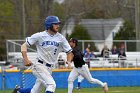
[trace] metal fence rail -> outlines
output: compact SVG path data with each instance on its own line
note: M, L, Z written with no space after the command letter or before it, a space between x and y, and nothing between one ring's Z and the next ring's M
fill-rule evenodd
M126 62L130 64L126 64L128 65L124 67L131 67L131 62L132 63L133 63L132 67L139 67L140 59L138 58L140 58L139 54L140 56L140 51L138 50L137 49L137 43L140 43L140 40L116 40L112 41L98 40L79 40L79 45L83 51L87 48L86 47L90 45L94 52L94 50L93 46L94 46L98 49L95 52L95 54L100 55L101 51L104 46L104 45L108 45L107 46L111 51L112 46L115 45L119 48L121 44L123 44L125 48L125 53L126 51L127 58ZM17 63L15 62L23 63L22 56L20 52L21 44L25 42L25 40L7 40L6 44L7 52L7 59L9 62L13 62ZM92 67L119 67L121 67L117 64L121 62L118 61L118 63L107 63L106 64L107 60L104 60L103 57L97 57L96 60L91 60L91 63ZM36 59L37 54L36 54L35 50L36 51L34 47L30 47L32 48L28 48L29 57L32 59ZM114 55L110 54L110 59L109 61L113 60L118 58L118 55ZM132 59L133 57L133 61ZM113 57L114 56L116 57Z

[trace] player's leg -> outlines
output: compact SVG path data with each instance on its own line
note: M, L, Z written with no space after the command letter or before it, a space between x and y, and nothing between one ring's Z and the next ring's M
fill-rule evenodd
M79 75L75 67L74 67L70 73L69 77L68 78L68 93L72 93L73 89L73 83L74 81L78 76Z
M30 93L32 88L22 88L19 86L17 84L13 92L11 93Z
M37 78L35 84L31 90L30 93L41 93L42 89L41 91L42 88L40 88L46 86L42 84L44 83L42 83L43 81ZM21 91L21 93L22 93L22 92Z
M80 74L90 82L90 83L97 84L104 88L105 93L109 90L108 89L107 83L104 83L101 81L92 77L92 75L91 75L89 70L88 65L86 65L86 64L82 66L82 71L81 69Z
M41 80L41 82L45 85L46 91L46 93L54 93L56 86L56 84L52 76L51 77L52 72L52 68L50 67L46 67L45 65L41 64L42 65L37 65L35 69L37 69L37 71L33 70L35 71L33 72L36 77Z
M33 88L18 88L17 92L18 90L18 93L41 93L42 90L40 90L42 86L43 88L43 84L38 80L40 79L37 79L35 85L34 84ZM15 93L17 93L16 91ZM32 91L31 92L31 90L32 90Z
M20 88L18 91L18 93L31 93L31 88Z
M79 75L78 78L77 90L78 89L82 88L81 87L81 83L84 79L85 78L81 75Z
M17 92L20 88L20 86L16 85L13 91L11 92L13 93L17 93Z
M54 93L56 88L56 84L52 76L51 75L49 76L45 77L50 79L49 80L44 78L42 79L45 81L46 85L46 93ZM44 74L44 76L45 76L45 75Z

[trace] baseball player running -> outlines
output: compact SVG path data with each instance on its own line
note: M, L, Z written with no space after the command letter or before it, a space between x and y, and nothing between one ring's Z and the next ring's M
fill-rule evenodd
M26 41L21 47L21 51L24 61L24 62L26 66L31 66L32 64L32 71L36 78L37 78L35 84L29 93L39 93L39 89L41 85L45 86L46 90L46 92L44 93L53 93L55 92L56 84L51 74L52 74L52 70L55 63L56 61L57 63L57 57L58 55L62 50L66 52L67 54L67 60L70 61L71 61L72 57L71 55L73 55L71 51L72 51L72 49L67 41L65 37L58 32L60 26L60 22L58 17L56 16L48 16L45 20L45 24L46 30L38 33L33 34L31 37L27 37L26 40ZM37 61L35 62L31 62L27 55L27 47L30 47L31 45L35 45L37 49ZM28 93L27 91L26 93Z
M69 41L70 46L74 49L73 50L72 52L74 56L73 58L74 66L71 72L70 73L69 77L68 78L68 93L72 93L73 89L73 83L76 78L80 75L81 75L91 83L101 85L99 86L103 87L104 93L107 93L108 89L108 87L107 83L104 83L99 80L92 77L89 70L87 63L86 65L83 59L83 54L78 47L78 40L74 38L71 38ZM68 64L72 63L68 61L67 61Z

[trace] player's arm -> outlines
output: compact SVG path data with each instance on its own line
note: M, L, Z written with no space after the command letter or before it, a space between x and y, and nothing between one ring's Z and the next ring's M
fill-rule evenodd
M25 43L24 42L21 46L21 50L22 56L26 67L27 66L31 66L32 63L31 62L28 58L27 55L27 44Z
M73 59L74 56L72 52L68 52L70 53L67 53L67 60L68 68L71 68L71 63Z

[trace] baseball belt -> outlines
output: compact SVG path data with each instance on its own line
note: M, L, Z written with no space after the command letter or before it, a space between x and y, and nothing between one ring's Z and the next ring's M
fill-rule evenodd
M47 63L45 65L49 67L52 67L52 65ZM37 61L42 64L43 64L43 61L39 60Z

